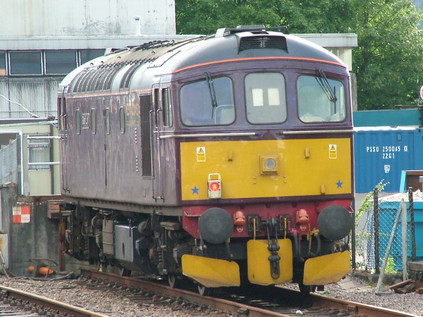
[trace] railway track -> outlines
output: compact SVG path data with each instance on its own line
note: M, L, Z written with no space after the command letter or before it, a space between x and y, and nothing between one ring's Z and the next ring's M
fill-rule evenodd
M193 291L182 289L173 288L162 284L129 277L125 277L114 274L82 270L82 273L86 278L110 283L114 283L132 288L137 288L167 297L174 298L180 298L200 306L207 306L211 308L241 316L260 317L283 317L304 315L307 316L324 317L333 316L378 317L415 317L415 315L370 305L362 304L315 294L304 295L296 291L286 289L277 287L272 288L255 286L253 289L247 289L243 292L239 293L242 288L238 288L236 292L224 292L213 297L203 296Z
M0 316L63 316L86 317L107 317L107 315L97 313L78 307L44 297L39 295L8 287L2 286L0 284L0 297L2 302L0 302Z

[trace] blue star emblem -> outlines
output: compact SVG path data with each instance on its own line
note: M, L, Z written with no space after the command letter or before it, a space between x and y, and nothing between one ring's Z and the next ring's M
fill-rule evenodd
M199 187L198 189L195 185L193 189L192 187L192 194L198 194L199 192Z
M342 188L343 182L342 183L339 179L337 183L336 182L337 188Z

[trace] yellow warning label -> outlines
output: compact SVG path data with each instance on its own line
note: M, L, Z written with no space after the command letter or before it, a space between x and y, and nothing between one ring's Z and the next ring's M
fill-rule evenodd
M337 159L337 144L329 144L329 159Z
M206 148L204 147L197 147L196 151L197 161L198 162L205 162L206 160Z

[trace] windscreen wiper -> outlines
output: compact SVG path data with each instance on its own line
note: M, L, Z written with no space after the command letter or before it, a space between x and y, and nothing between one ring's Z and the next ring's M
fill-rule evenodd
M321 70L317 70L317 71L319 75L316 79L322 89L329 100L331 102L336 103L337 100L335 87L333 87L333 92L325 73Z
M213 109L214 109L218 106L216 96L213 79L212 78L210 73L208 72L205 73L208 86L209 90L212 104Z

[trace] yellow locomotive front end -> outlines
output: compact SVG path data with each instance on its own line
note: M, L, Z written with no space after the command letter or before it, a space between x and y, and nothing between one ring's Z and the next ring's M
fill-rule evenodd
M301 139L234 141L183 142L180 147L181 155L181 195L183 201L198 200L205 200L217 198L224 199L242 199L315 196L348 194L352 194L351 155L351 138L308 138ZM213 196L213 189L209 186L215 178L221 183L218 196Z
M352 191L351 156L351 137L322 137L318 138L265 140L243 140L184 142L180 143L181 167L181 197L184 202L194 202L197 206L184 208L186 230L199 240L203 239L207 242L230 243L237 239L245 242L249 283L267 285L291 282L294 278L294 265L302 265L304 271L301 284L308 285L323 285L337 281L348 273L350 266L350 257L349 252L316 253L320 243L319 216L322 212L320 222L327 222L338 229L328 228L326 223L323 231L332 240L335 231L341 229L341 234L335 237L340 239L347 235L351 227L340 222L349 221L349 201L335 198L351 195ZM229 256L227 260L190 255L183 258L183 273L208 287L237 286L240 282L238 265ZM191 223L196 220L200 221L205 212L214 212L210 205L219 207L220 213L227 212L229 225L225 225L209 216L211 224L204 229ZM225 226L229 227L225 234L219 231ZM218 241L212 241L216 236L222 236ZM308 244L306 252L299 250ZM268 202L260 203L264 198ZM217 212L215 217L222 217Z

